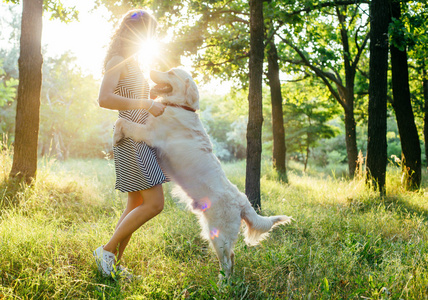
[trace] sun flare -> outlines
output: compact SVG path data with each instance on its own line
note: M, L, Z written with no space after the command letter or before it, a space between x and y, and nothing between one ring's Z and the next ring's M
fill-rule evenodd
M159 54L160 47L158 41L154 39L149 39L147 40L142 42L140 46L140 49L138 54L139 60L144 68L151 68L154 62L157 58Z

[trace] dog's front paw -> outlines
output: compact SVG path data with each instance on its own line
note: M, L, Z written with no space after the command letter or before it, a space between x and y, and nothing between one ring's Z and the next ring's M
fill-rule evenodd
M123 121L122 119L118 119L115 124L114 128L113 141L113 145L116 146L120 144L124 137L123 130L122 131L123 124L122 126Z

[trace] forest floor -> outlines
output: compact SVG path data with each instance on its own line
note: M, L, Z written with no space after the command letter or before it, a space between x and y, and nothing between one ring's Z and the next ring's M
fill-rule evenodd
M275 228L267 239L255 247L246 246L241 235L235 248L236 260L235 272L228 284L217 285L219 270L217 258L207 242L200 237L200 230L196 217L171 196L172 183L165 184L166 203L164 211L136 232L130 242L122 263L140 278L130 282L103 278L98 272L91 252L102 243L107 242L125 205L126 195L114 190L114 161L105 159L56 161L52 159L41 159L36 183L33 187L12 185L7 178L11 165L11 156L6 148L0 155L0 299L426 299L428 295L428 175L425 170L423 186L419 192L405 192L400 187L399 169L395 167L388 171L386 198L382 198L365 187L363 177L350 180L320 173L302 174L297 164L289 168L288 184L278 181L267 160L263 164L261 185L262 193L262 215L282 214L291 215L295 220L291 224ZM245 162L223 164L229 179L243 191L245 182Z

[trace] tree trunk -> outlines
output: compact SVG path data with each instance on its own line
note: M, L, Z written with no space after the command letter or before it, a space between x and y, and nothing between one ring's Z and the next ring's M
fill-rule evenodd
M426 162L428 168L428 77L426 69L425 60L424 58L423 69L423 85L424 105L424 134L425 150Z
M336 12L340 26L341 39L343 51L342 50L343 58L343 64L345 72L345 88L337 85L338 95L342 98L340 102L344 110L345 118L345 137L347 153L349 177L353 178L355 174L358 157L358 153L356 131L356 124L354 116L354 98L355 100L354 92L356 68L356 64L354 66L350 59L350 54L351 52L349 42L348 30L345 25L347 16L347 6L344 6L344 13L340 11L340 7L336 6ZM359 59L359 53L355 57L355 64ZM362 49L364 48L365 44L364 42ZM363 51L359 49L358 52Z
M309 141L308 143L307 141L306 150L306 155L304 163L304 173L306 173L308 162L309 157L310 153Z
M29 183L35 178L37 167L37 151L39 127L40 102L42 79L42 66L43 60L41 52L41 43L43 0L23 0L23 5L20 42L19 73L19 81L17 101L16 123L14 149L13 164L10 176L22 179Z
M263 71L264 43L263 0L249 0L250 10L250 46L249 69L249 93L248 97L249 105L249 116L247 128L247 150L246 173L246 181L245 190L249 200L255 209L261 209L260 192L261 154L262 150L262 144L261 140L263 119L262 108L262 77Z
M354 85L355 71L347 64L345 64L346 87L337 86L338 93L336 97L339 97L338 101L341 105L344 111L345 118L344 122L345 126L345 138L347 154L349 177L353 178L355 174L357 166L358 154L356 127L356 124L354 114Z
M390 19L389 10L389 0L372 0L370 7L370 19L371 23L370 36L370 54L369 77L370 81L369 88L368 131L367 160L367 182L373 184L374 188L378 188L382 197L385 193L385 183L387 159L387 142L386 138L387 126L387 80L388 58L388 28Z
M400 138L402 150L402 161L403 181L402 183L407 190L415 190L419 189L421 181L421 151L419 137L414 118L411 102L408 71L407 54L407 50L402 51L392 44L390 45L392 80L393 98L392 105L395 112ZM399 2L392 2L391 6L392 18L401 19L401 8Z
M358 154L357 142L356 133L356 124L354 116L353 99L352 100L352 109L344 109L345 115L345 133L346 137L345 137L347 153L348 165L348 169L350 178L353 178L355 174L357 166Z
M273 166L278 172L281 178L287 181L286 170L286 151L284 127L283 114L281 87L279 76L279 70L277 49L275 44L272 40L269 45L270 47L268 53L268 71L267 75L271 93L272 117L273 145Z

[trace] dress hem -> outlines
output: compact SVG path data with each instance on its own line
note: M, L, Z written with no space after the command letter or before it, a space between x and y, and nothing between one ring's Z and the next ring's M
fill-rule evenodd
M171 181L167 179L165 179L152 185L147 187L137 188L132 188L128 190L129 189L121 189L117 187L115 187L115 190L117 190L123 193L127 193L132 192L141 191L149 189L157 185L163 184Z

